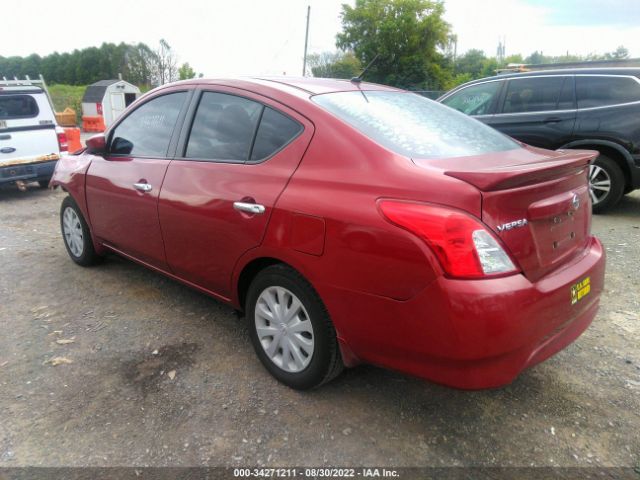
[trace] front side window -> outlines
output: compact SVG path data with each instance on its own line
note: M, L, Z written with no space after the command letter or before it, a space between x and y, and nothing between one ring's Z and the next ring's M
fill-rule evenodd
M262 112L263 105L248 99L233 95L211 92L204 92L200 101L192 126L185 154L185 158L238 161L247 161L256 128Z
M578 75L576 78L576 91L578 108L586 108L621 104L640 101L640 84L634 78L609 76L582 76Z
M531 78L513 79L508 82L507 91L503 108L502 113L512 113L535 112L550 111L557 110L561 92L565 77L559 76L549 77Z
M499 90L500 82L493 81L467 87L455 93L441 102L452 108L468 115L481 115L491 113L491 110L495 96Z
M143 104L124 119L115 129L112 135L110 154L162 158L166 156L170 140L178 117L186 97L187 92L178 92L157 97Z
M6 120L10 119L29 118L37 116L39 112L36 100L31 95L0 95L0 119Z
M464 114L415 94L400 92L374 91L351 91L317 95L312 98L316 103L381 145L399 154L415 158L432 158L468 156L520 148L516 142L481 122Z

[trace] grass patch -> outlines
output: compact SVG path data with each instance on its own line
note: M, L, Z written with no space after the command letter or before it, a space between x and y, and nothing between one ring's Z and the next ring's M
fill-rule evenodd
M55 85L48 85L48 89L51 96L52 101L57 112L62 112L65 108L70 107L76 111L76 123L81 126L82 114L81 101L86 89L86 86L77 86L61 84L57 84Z

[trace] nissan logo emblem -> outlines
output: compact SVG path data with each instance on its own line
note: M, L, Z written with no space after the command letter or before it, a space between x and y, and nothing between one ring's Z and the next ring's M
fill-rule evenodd
M578 210L578 209L580 206L580 200L577 194L574 193L572 199L572 206L574 210Z

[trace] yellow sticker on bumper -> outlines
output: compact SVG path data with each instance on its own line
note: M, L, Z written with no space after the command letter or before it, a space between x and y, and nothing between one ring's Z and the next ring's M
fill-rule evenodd
M571 286L571 305L575 304L587 295L589 294L591 287L590 281L590 277L586 277L586 278L575 284Z

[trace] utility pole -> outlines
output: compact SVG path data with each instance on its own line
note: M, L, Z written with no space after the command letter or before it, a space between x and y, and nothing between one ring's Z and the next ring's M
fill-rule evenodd
M307 50L308 44L309 27L310 13L310 5L308 5L307 13L306 26L305 40L304 51L303 63L302 76L304 77L306 73Z

